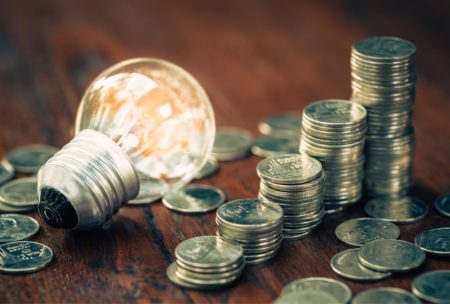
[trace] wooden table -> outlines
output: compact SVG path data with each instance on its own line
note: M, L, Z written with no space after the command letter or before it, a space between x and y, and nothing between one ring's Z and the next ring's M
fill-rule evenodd
M229 125L246 128L257 135L257 122L266 116L283 111L300 111L308 102L329 98L348 98L350 94L349 58L351 45L356 40L373 35L384 34L399 36L414 42L418 49L417 65L419 78L414 120L417 140L414 195L429 203L430 212L426 219L416 224L401 225L401 239L411 241L417 232L430 228L449 226L450 221L437 213L433 206L434 198L449 190L450 182L450 43L450 3L446 1L258 1L60 1L56 0L32 1L0 1L0 155L17 146L32 143L45 143L62 146L71 138L78 103L89 82L105 68L124 59L138 56L159 57L177 63L192 73L204 86L211 99L219 126ZM379 286L395 286L409 290L412 279L424 271L450 268L450 261L429 256L423 268L374 283L359 283L340 278L332 272L328 262L334 254L346 248L334 239L334 227L343 220L363 215L361 204L346 214L326 219L316 233L304 240L285 243L276 258L263 265L248 267L242 278L232 286L213 292L186 291L171 284L166 276L166 268L174 260L174 249L180 241L194 236L215 234L215 213L193 216L171 212L159 202L145 207L124 207L114 218L109 228L82 234L53 229L45 225L36 213L31 214L42 224L41 232L34 240L47 244L54 250L55 260L46 270L30 275L0 275L0 302L229 302L271 302L290 280L313 276L334 278L348 284L354 293ZM215 185L225 190L229 199L256 196L259 182L254 168L261 158L253 156L236 162L220 163L220 172L200 183Z

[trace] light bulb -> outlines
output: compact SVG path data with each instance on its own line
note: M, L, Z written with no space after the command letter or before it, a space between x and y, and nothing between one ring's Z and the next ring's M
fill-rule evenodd
M39 213L45 222L55 227L82 230L99 227L115 213L127 201L135 197L139 190L139 175L149 176L166 185L166 191L174 190L188 183L197 173L206 162L211 152L215 134L215 124L213 111L206 93L200 85L188 72L173 64L159 59L137 58L118 63L100 74L91 84L83 96L76 118L75 137L41 168L38 174L38 191L40 195Z

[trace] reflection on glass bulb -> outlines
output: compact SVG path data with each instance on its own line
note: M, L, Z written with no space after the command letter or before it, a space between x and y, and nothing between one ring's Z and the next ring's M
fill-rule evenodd
M214 115L206 93L195 79L180 67L158 59L139 58L122 62L105 71L95 79L83 96L76 119L76 135L73 140L43 166L38 175L38 186L41 197L39 211L46 222L56 227L86 229L99 226L120 208L123 203L137 195L138 175L149 176L167 184L167 190L181 187L190 181L206 162L211 151L215 132Z

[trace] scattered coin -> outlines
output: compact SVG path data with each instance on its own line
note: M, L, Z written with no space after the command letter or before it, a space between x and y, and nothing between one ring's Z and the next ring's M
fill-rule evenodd
M358 293L353 299L351 304L372 304L376 303L391 304L421 304L421 302L416 296L409 292L399 288L382 287L380 288L371 289Z
M12 206L5 204L0 201L0 213L9 213L14 212L12 213L24 212L33 211L37 209L37 206L33 205L34 206L26 206L20 207L16 206Z
M195 179L201 179L209 176L216 172L218 168L218 163L216 159L212 157L211 156L202 168L201 168L199 172L195 177Z
M439 228L427 230L417 234L414 240L415 244L428 253L440 256L450 256L450 227L443 228Z
M297 138L299 137L301 126L301 113L287 112L274 115L265 119L258 124L258 128L261 133L270 136L276 137Z
M294 281L285 286L282 291L282 295L294 292L303 291L314 291L327 293L334 299L339 303L347 303L351 300L352 296L352 292L349 287L345 284L336 280L328 278L318 277L311 277Z
M401 224L414 223L419 221L426 217L428 213L428 208L427 204L417 198L409 197L397 198L382 197L373 199L366 203L365 208L365 212L372 217L379 218Z
M304 290L302 291L297 291L290 293L283 294L279 297L272 303L277 304L321 304L325 303L330 304L342 304L345 302L340 302L328 293L318 290Z
M168 208L179 212L188 213L202 213L217 209L225 200L225 195L223 191L215 187L195 184L192 184L175 191L169 192L162 199L163 204Z
M299 140L297 139L281 137L265 136L257 138L251 148L251 152L255 155L262 157L266 157L279 154L294 153L298 153Z
M16 242L12 242L0 245L0 272L9 273L30 273L38 271L46 267L53 259L53 251L47 246L36 242L24 241L18 241Z
M443 215L447 217L450 217L450 194L446 194L437 198L434 203L435 205L436 210Z
M216 134L212 152L212 154L217 160L222 161L228 161L237 160L242 158L248 155L251 146L253 142L253 138L250 132L243 129L232 127L221 127L216 130Z
M0 185L4 184L4 183L13 178L14 174L14 170L13 168L8 162L4 161L0 163Z
M9 242L25 240L30 238L38 232L39 228L38 222L34 219L28 216L16 214L4 214L0 216L0 243L4 243Z
M127 204L133 205L148 204L153 202L159 200L168 189L168 184L164 181L147 176L139 174L139 178L140 184L139 192L136 198L129 200Z
M378 239L397 239L400 234L400 229L394 224L386 220L373 218L359 218L348 220L338 225L335 230L335 235L337 239L346 245L351 246L359 247L368 242Z
M60 150L54 146L42 145L28 145L14 149L6 155L6 159L14 168L17 172L26 173L36 173L42 165L56 153Z
M0 200L3 204L8 205L12 207L19 207L36 206L39 202L39 198L37 192L37 181L36 177L29 177L27 178L22 178L10 181L0 187Z
M422 274L415 278L412 284L412 290L415 295L428 302L433 303L450 303L450 270L435 270L437 271L432 271Z
M376 271L383 271L402 272L411 270L417 268L422 265L426 258L425 253L417 246L408 242L399 240L383 239L378 239L365 244L360 248L358 254L359 262L366 267Z
M358 257L358 253L359 249L348 249L338 253L332 258L330 263L333 271L339 275L346 278L359 281L371 281L380 280L388 277L392 274L389 272L384 272L374 271L364 266L359 262Z

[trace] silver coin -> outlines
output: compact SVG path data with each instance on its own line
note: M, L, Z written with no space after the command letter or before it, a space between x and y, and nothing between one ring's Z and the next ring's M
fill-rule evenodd
M372 304L376 303L391 304L421 304L421 301L415 296L411 293L402 289L398 288L384 287L379 288L371 289L358 293L353 299L351 304Z
M450 270L438 270L436 271L432 271L422 274L415 278L412 284L412 290L415 295L428 302L433 303L450 303Z
M36 173L42 165L44 165L59 149L55 147L46 145L42 145L29 145L17 148L9 152L6 156L6 160L14 167L15 171L23 173Z
M358 253L359 261L361 264L375 271L383 271L402 272L411 270L417 268L422 265L426 258L425 253L417 246L408 242L399 240L383 239L378 239L365 244L360 248Z
M178 277L184 281L195 284L203 286L209 286L226 285L234 281L241 275L242 271L242 268L237 274L224 277L211 277L211 276L207 279L196 274L188 271L183 272L181 267L179 265L176 269L175 273L177 277Z
M0 185L1 185L13 178L14 174L14 170L13 168L8 162L4 161L0 163Z
M39 226L38 222L34 219L28 216L16 214L4 214L0 216L0 243L4 243L9 242L25 240L30 238L34 235L39 231Z
M243 157L247 155L253 140L251 133L243 129L231 127L221 127L216 130L215 140L214 143L212 153L215 158L220 161L225 161L236 160Z
M162 202L167 208L184 213L202 213L217 209L225 200L225 195L223 191L215 187L203 185L192 184L175 191L169 192L163 197Z
M140 174L139 175L140 186L138 195L133 199L128 201L127 204L133 205L148 204L159 200L168 189L168 184L162 180L157 179Z
M348 220L338 225L335 230L335 234L336 238L346 245L359 247L368 242L378 239L397 239L400 234L400 229L394 224L386 220L370 218L359 218Z
M333 271L339 275L346 278L359 281L371 281L380 280L388 277L392 274L389 272L382 272L374 271L364 266L359 263L358 258L358 253L359 249L347 249L336 254L331 260L330 264Z
M0 272L11 273L30 273L38 271L46 267L53 259L53 251L47 246L36 242L24 241L18 241L16 242L12 242L0 245Z
M308 122L318 126L327 127L332 127L357 126L365 120L367 113L364 107L354 102L343 100L320 100L322 101L313 102L306 106L303 112L303 120L307 120Z
M37 192L37 181L36 177L30 177L26 178L22 178L13 180L8 182L0 187L0 201L5 204L15 207L34 206L39 203L39 198Z
M261 133L267 135L277 137L283 137L294 138L299 136L301 125L301 117L300 113L287 112L274 115L265 119L258 124L258 128Z
M207 285L209 286L204 285L200 285L188 282L180 278L176 273L178 266L176 262L174 262L168 266L166 273L170 281L177 285L181 287L197 290L206 290L215 289L221 286L222 285Z
M195 179L202 179L207 177L211 175L217 171L218 169L218 163L216 159L212 157L210 157L205 164L200 170L195 177Z
M11 212L15 213L22 212L34 211L38 208L37 207L36 205L28 206L14 206L5 204L0 201L0 213L11 213Z
M319 291L327 293L340 303L348 303L352 297L352 293L349 287L345 284L336 280L328 278L318 277L309 277L311 278L300 279L292 282L285 286L282 291L282 295L285 294L300 291Z
M362 40L357 41L353 46L352 49L355 53L364 58L376 60L384 59L391 60L396 60L404 58L409 58L415 54L416 48L413 44L406 40L394 37L384 36L375 36L377 37L372 37Z
M243 257L235 263L224 267L201 267L201 268L190 265L185 264L179 260L176 261L177 265L192 272L207 274L212 274L227 273L235 271L237 269L241 268L244 263L245 265L245 258Z
M329 293L318 290L300 290L302 291L297 291L289 293L283 294L274 301L273 304L325 304L323 303L332 304L343 304L344 302L339 301L331 295Z
M450 217L450 194L446 194L437 198L434 203L436 210L443 215L447 217Z
M428 253L440 256L450 256L450 227L443 228L439 228L427 230L417 234L414 240L415 244Z
M280 154L293 153L298 153L299 141L294 139L282 137L263 136L256 139L252 147L251 148L251 152L255 155L262 157L267 157Z
M364 209L367 214L373 217L379 218L398 223L413 223L422 220L428 213L428 206L422 201L418 199L410 197L404 197L399 199L383 198L376 198L367 202Z

